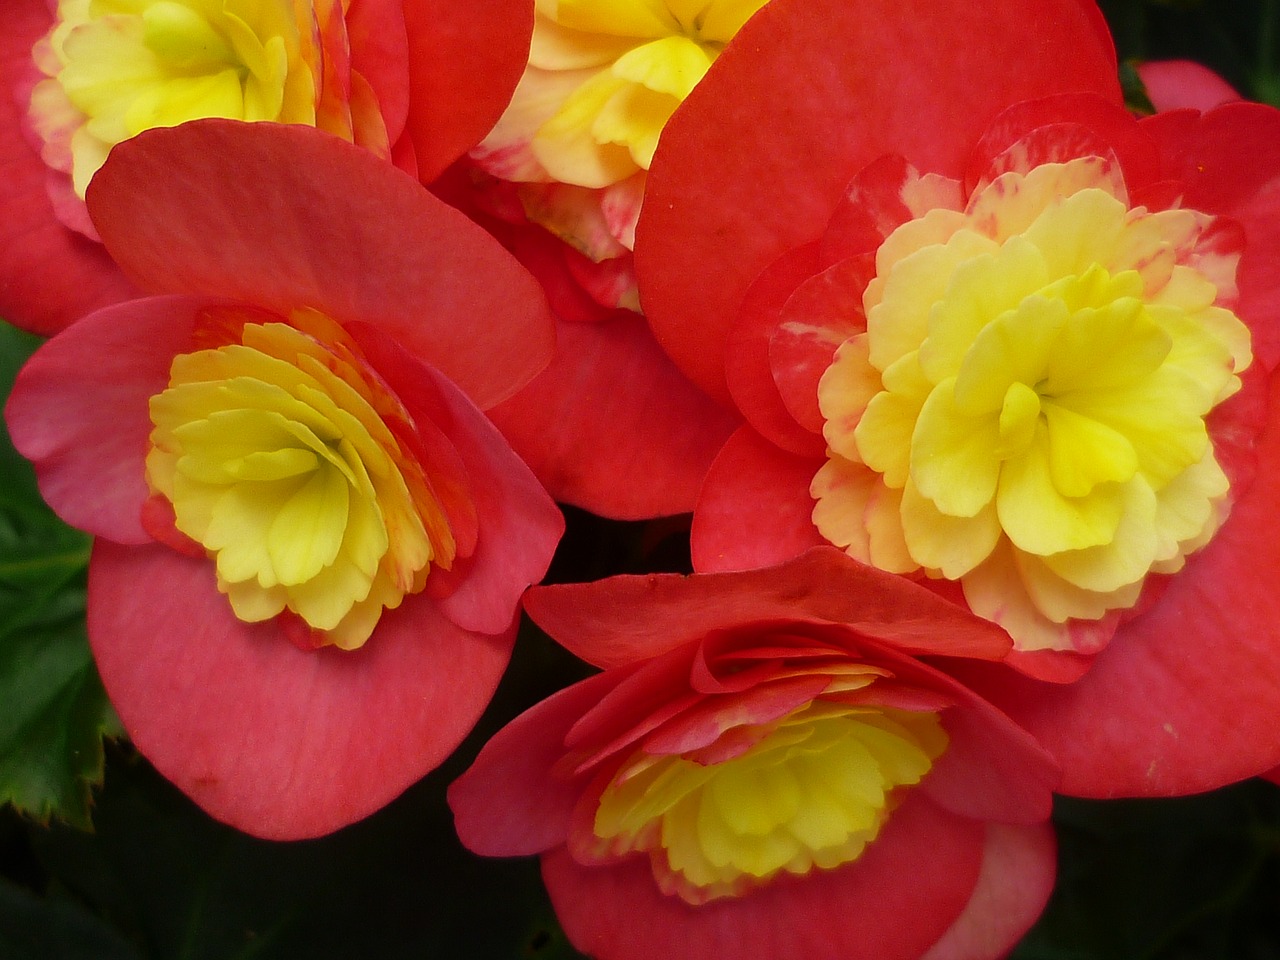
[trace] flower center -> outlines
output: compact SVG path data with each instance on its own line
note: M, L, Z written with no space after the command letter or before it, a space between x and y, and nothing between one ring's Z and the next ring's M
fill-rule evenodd
M83 199L87 185L113 145L151 128L173 126L192 119L216 117L250 121L262 120L314 124L316 100L312 35L315 28L311 4L296 5L290 0L61 0L54 29L36 49L37 65L48 78L34 90L30 109L34 123L46 143L69 152L69 169L76 194ZM67 170L67 162L51 162Z
M753 733L754 743L733 758L709 764L682 756L653 756L640 751L621 767L604 790L594 820L594 833L616 852L648 851L660 887L694 904L743 893L770 881L782 872L800 875L815 869L830 869L854 860L878 834L903 788L919 783L948 742L937 714L843 705L818 700Z
M1237 374L1250 364L1249 332L1224 304L1233 297L1236 256L1215 252L1210 237L1213 219L1193 211L1132 209L1113 163L1089 157L1004 174L973 194L964 210L935 209L898 227L882 244L864 300L868 328L841 347L818 387L831 459L814 480L815 522L826 537L884 568L960 580L972 609L1005 625L1021 649L1069 648L1068 620L1094 620L1133 603L1150 572L1172 572L1216 531L1225 515L1228 486L1205 425L1209 412L1241 387Z
M240 619L255 623L291 610L311 629L313 641L355 649L368 638L384 609L397 607L405 595L422 589L431 563L448 569L456 552L453 534L422 465L400 440L413 428L398 400L366 365L359 351L338 325L313 311L298 311L287 322L244 324L237 341L176 357L167 389L151 399L152 447L147 459L147 479L153 490L171 502L178 531L200 544L216 564L218 583Z
M529 71L522 83L527 87L572 89L533 136L532 151L551 177L557 181L595 188L608 186L649 168L662 127L745 21L762 6L765 0L668 0L660 4L629 0L538 0Z

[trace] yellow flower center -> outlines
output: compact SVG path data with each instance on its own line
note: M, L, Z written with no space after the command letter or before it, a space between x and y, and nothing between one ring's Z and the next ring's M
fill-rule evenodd
M554 180L586 187L606 187L649 167L662 127L744 22L764 4L764 0L692 0L537 0L533 41L521 99L530 95L556 98L558 105L532 138L533 153Z
M1233 298L1236 257L1216 253L1200 242L1213 222L1195 211L1133 209L1113 163L1094 157L1006 173L975 193L964 210L936 209L902 225L883 242L864 299L868 329L843 345L818 387L830 459L812 483L815 522L824 536L878 567L960 580L974 611L1005 625L1020 649L1069 648L1068 620L1095 620L1134 603L1148 573L1173 571L1215 532L1225 515L1228 486L1204 423L1211 410L1240 388L1239 374L1251 361L1249 332L1223 302Z
M30 115L45 144L44 157L49 164L70 174L75 192L82 200L89 182L112 146L150 128L174 126L193 119L214 118L318 125L379 150L387 134L373 115L353 119L348 107L327 96L325 87L336 82L323 74L336 68L320 44L346 43L340 0L59 0L54 28L34 49L37 66L48 77L33 90ZM353 74L351 92L364 92L364 83ZM352 124L380 128L353 134Z
M676 894L692 904L739 894L768 882L781 873L804 874L813 869L831 869L853 860L875 839L904 788L918 783L945 749L948 741L937 714L851 706L818 700L753 733L756 742L733 758L709 764L683 756L653 756L639 751L616 773L602 794L594 821L594 832L615 853L647 851L664 892Z
M291 610L310 627L316 642L352 649L367 640L383 611L424 586L431 563L448 569L456 552L453 534L422 465L397 437L410 434L412 422L395 397L367 367L358 350L337 324L313 311L297 311L287 323L245 323L236 342L177 356L172 363L169 388L151 399L152 448L147 458L147 479L153 490L172 502L176 528L202 546L216 562L218 584L240 619L255 623Z

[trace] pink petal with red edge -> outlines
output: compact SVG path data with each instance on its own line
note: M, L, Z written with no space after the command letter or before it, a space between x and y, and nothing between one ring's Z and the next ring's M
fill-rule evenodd
M738 305L752 279L783 252L818 237L849 178L880 154L898 153L923 170L957 176L982 129L1008 104L1067 90L1087 91L1120 103L1112 49L1100 31L1097 12L1078 0L1039 3L1031 19L1022 0L1000 0L979 6L960 0L945 0L909 10L890 0L774 0L747 24L665 128L650 173L635 249L643 303L660 342L691 379L714 397L726 397L722 351ZM823 64L822 70L797 69L797 64Z
M489 740L468 770L448 788L448 799L459 838L471 851L488 856L513 856L539 854L566 841L569 819L581 791L581 784L553 776L552 769L565 753L564 741L570 727L616 683L618 678L601 674L564 689L524 712Z
M56 218L48 191L49 170L23 132L26 122L26 95L37 74L32 59L32 45L53 25L49 5L43 0L11 0L6 4L4 30L0 32L0 132L0 235L0 316L24 329L44 335L53 334L87 312L134 295L134 287L127 282L101 245L64 227Z
M1274 507L1280 496L1280 379L1274 377L1270 386L1270 422L1260 441L1257 478L1234 506L1225 525L1209 545L1189 559L1151 610L1124 625L1084 678L1068 686L1051 686L1005 673L967 676L983 693L1046 746L1065 770L1061 793L1090 797L1178 795L1210 789L1270 770L1280 764L1280 742L1274 729L1280 703L1280 596L1273 587L1280 575L1280 540L1274 534Z
M873 257L865 256L842 260L806 280L787 300L769 344L770 366L780 394L790 413L801 426L820 435L826 421L818 406L818 383L833 361L836 350L849 338L867 329L861 300L866 285L876 275Z
M199 312L225 303L196 297L158 297L132 301L97 311L44 344L20 371L4 413L17 450L34 462L43 497L67 523L121 543L146 543L151 539L141 526L140 512L150 493L144 478L144 462L152 429L148 406L149 399L167 388L172 357L189 349L192 328Z
M526 65L533 24L533 5L526 0L487 0L483 3L452 3L447 0L416 0L403 4L410 56L410 96L407 132L414 144L422 182L434 180L455 160L476 144L492 127L505 108Z
M827 621L842 624L867 637L883 640L900 650L913 653L1000 659L1011 644L1002 630L941 599L919 585L852 560L831 546L811 551L775 568L730 574L619 576L592 584L572 584L536 587L525 596L525 608L532 618L566 648L596 666L607 668L658 656L714 630L754 623Z
M1158 60L1137 64L1137 70L1149 99L1158 112L1187 108L1206 111L1226 103L1242 99L1240 95L1227 81L1205 66L1188 60Z
M717 456L706 477L696 505L691 535L692 560L695 570L710 572L761 567L788 560L807 548L826 543L811 521L813 506L809 485L822 460L788 453L772 445L745 426L734 433Z
M695 388L658 348L643 320L625 312L598 323L557 322L557 351L551 365L516 396L488 411L491 418L556 499L615 519L640 519L690 512L711 462L737 423L734 417Z
M104 242L130 277L154 292L221 295L282 312L306 305L343 322L362 321L374 325L441 370L483 408L508 397L546 365L553 349L554 330L538 284L488 234L420 187L414 180L363 150L308 127L206 120L145 132L116 147L90 186L88 206Z
M770 340L777 327L782 307L797 287L820 269L818 244L810 244L789 252L767 267L749 287L726 345L725 364L728 386L734 401L752 427L771 442L791 453L816 457L822 456L826 445L820 436L800 426L787 408L773 379L769 354Z
M563 848L543 857L543 876L557 914L569 938L580 951L609 960L721 960L728 957L767 957L771 960L915 960L943 934L961 912L977 881L985 840L983 825L941 811L917 794L910 794L859 859L835 870L816 870L801 878L785 878L743 897L722 899L696 907L659 892L646 858L634 857L609 867L587 867L577 864Z
M1252 329L1254 354L1271 370L1280 362L1280 265L1273 252L1280 247L1280 165L1280 113L1270 107L1249 103L1227 104L1201 116L1184 110L1143 119L1142 128L1157 142L1170 174L1187 182L1183 205L1209 213L1229 216L1245 229L1246 245L1238 270L1240 301L1236 312Z
M1050 824L1012 825L989 823L978 883L966 908L951 929L920 960L993 960L1006 955L1039 917L1051 894L1056 877L1056 843L1053 828Z
M471 728L488 701L509 657L515 627L495 637L462 631L441 616L425 596L410 596L399 609L386 612L368 643L358 651L303 651L289 642L274 621L256 625L241 623L215 587L211 565L158 546L122 547L100 539L90 565L88 627L95 658L108 693L136 747L166 776L214 817L247 832L270 839L299 839L329 833L380 808L443 760Z
M493 425L460 390L437 371L409 357L397 344L374 329L356 326L355 331L370 362L411 412L422 411L450 439L467 472L467 493L474 503L478 524L475 551L468 557L457 557L452 570L432 570L426 588L444 615L462 629L495 634L506 628L525 588L543 578L564 528L563 516L542 487Z

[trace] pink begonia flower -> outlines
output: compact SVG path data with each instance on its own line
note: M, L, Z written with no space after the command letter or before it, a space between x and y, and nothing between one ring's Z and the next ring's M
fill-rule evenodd
M88 632L104 685L132 741L164 774L216 818L263 837L298 838L330 832L379 808L449 755L486 706L511 652L520 595L543 576L564 524L555 505L481 412L524 385L550 359L552 323L537 282L484 232L422 189L417 181L366 151L307 127L204 120L142 134L115 149L88 189L88 207L107 250L132 282L153 295L94 311L45 343L20 372L5 413L15 446L34 462L42 493L65 520L97 536L89 571Z
M577 948L601 960L696 960L756 956L780 960L978 960L1003 956L1041 912L1053 884L1056 857L1049 817L1056 767L1024 732L945 673L952 662L1002 657L1010 643L1000 631L906 580L857 564L828 546L772 569L743 573L617 577L591 584L533 588L526 598L526 611L553 637L603 672L555 694L501 729L448 792L460 837L472 851L493 856L541 855L544 880L564 929Z
M1136 69L1152 105L1159 112L1188 108L1206 111L1225 104L1243 99L1237 91L1220 76L1201 64L1185 60L1154 60L1137 64Z
M481 138L504 108L524 66L532 23L531 0L495 0L477 7L435 0L232 0L212 5L190 0L10 0L0 47L0 127L7 143L0 155L0 201L4 203L3 250L0 316L35 332L51 334L89 310L135 294L95 239L83 200L87 184L113 145L145 129L212 117L311 125L358 144L428 182Z
M879 567L908 575L1008 628L1016 645L1009 662L1040 678L1084 682L1060 688L1006 676L998 701L1061 759L1068 793L1185 793L1253 775L1280 762L1274 717L1280 698L1280 603L1273 585L1280 543L1269 531L1280 475L1274 368L1279 354L1280 112L1248 103L1134 119L1122 108L1113 53L1092 6L1070 1L976 7L946 0L909 14L896 4L776 0L752 21L667 127L656 157L636 248L641 288L657 337L683 370L715 396L732 398L750 424L730 439L709 475L694 517L694 568L712 570L769 565L826 540Z

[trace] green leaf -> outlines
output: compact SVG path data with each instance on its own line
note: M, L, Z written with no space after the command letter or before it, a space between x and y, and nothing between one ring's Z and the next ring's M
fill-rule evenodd
M85 580L91 538L63 524L41 500L32 469L14 450L6 435L0 438L0 705L0 803L7 802L43 823L53 816L85 829L90 827L91 785L101 783L103 768L102 736L119 734L120 727L96 673L87 642L84 623ZM0 387L7 398L15 372L39 341L0 323Z

